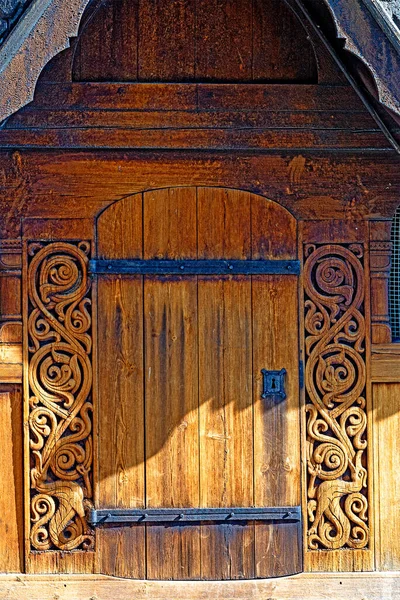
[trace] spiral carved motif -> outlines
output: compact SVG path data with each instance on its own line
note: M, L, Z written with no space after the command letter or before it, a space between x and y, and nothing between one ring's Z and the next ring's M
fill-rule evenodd
M28 365L29 439L31 463L31 522L30 539L33 550L64 550L89 549L93 547L93 533L88 526L85 514L91 506L92 490L91 476L92 460L92 355L90 281L87 274L90 246L89 242L71 243L58 242L49 244L31 243L28 248Z
M367 419L365 393L366 379L363 248L360 244L318 246L309 244L305 246L304 282L305 290L305 346L306 354L305 377L307 433L307 470L308 546L310 550L349 548L358 549L367 548L369 540L366 455L367 442L366 437Z

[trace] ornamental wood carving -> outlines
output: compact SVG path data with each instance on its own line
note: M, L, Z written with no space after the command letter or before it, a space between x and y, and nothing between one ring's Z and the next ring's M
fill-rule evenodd
M366 436L367 419L365 393L366 380L363 246L359 244L338 245L330 244L321 246L308 244L305 248L304 283L305 289L305 347L306 353L305 376L307 433L308 549L366 548L369 541L366 454L367 443Z
M30 500L31 518L30 540L33 550L58 550L90 549L93 545L93 535L87 524L85 513L91 507L92 489L91 477L92 459L92 375L91 354L92 350L90 281L87 272L90 244L86 242L74 243L57 242L48 244L30 243L28 247L28 369L29 441L31 464L31 496Z

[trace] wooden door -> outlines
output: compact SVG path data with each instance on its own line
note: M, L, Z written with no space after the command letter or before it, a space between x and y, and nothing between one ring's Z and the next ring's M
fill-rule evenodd
M141 193L114 204L98 218L97 247L98 296L98 347L99 441L96 528L100 573L148 579L229 579L277 576L301 571L300 527L297 509L280 514L281 507L298 507L300 501L298 301L297 273L245 274L242 266L258 260L256 267L269 261L292 261L297 258L296 221L287 211L262 197L241 191L215 188L178 187ZM277 370L286 369L286 398L263 397L263 369ZM221 260L237 261L239 274L196 272L196 265L212 261L221 266ZM157 268L167 260L178 269L184 259L194 267L188 271L146 272L147 265L158 259ZM170 521L152 520L157 509L182 509ZM251 514L267 507L277 511L277 519L251 519ZM141 265L138 272L124 267L129 259ZM120 523L111 520L112 509L119 509ZM190 509L199 509L199 519L189 520ZM231 509L218 522L218 509ZM142 515L130 522L132 508ZM251 511L245 520L238 518L245 509ZM208 521L204 509L214 516Z

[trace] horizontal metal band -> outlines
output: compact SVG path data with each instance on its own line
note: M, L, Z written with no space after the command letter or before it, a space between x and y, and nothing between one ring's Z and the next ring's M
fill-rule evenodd
M112 260L91 260L89 267L91 274L132 274L155 275L230 275L234 274L243 275L257 275L274 274L287 275L300 273L300 262L296 260L160 260L137 260L116 259Z
M293 507L243 508L185 508L129 509L102 509L89 511L89 521L92 526L114 523L170 523L185 524L204 521L226 522L235 521L267 521L298 522L301 518L300 506Z

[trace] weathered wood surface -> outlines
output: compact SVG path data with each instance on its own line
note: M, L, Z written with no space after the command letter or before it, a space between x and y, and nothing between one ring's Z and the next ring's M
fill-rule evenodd
M22 391L20 386L0 385L0 469L3 491L0 495L0 572L21 572L24 567L24 548L23 511L23 450Z
M232 81L238 80L247 81L269 80L276 81L312 81L317 79L317 63L312 44L306 31L287 6L282 2L277 3L273 0L240 0L234 3L224 0L187 0L183 2L176 0L167 3L125 0L106 1L83 30L78 41L72 63L72 73L75 81L194 81L209 80ZM282 39L282 31L286 33L285 44Z
M400 383L400 344L384 344L382 345L372 345L371 366L371 381L378 383Z
M371 344L387 344L392 341L389 312L389 281L392 262L391 220L373 221L370 224L370 241L369 245L370 255L370 263L371 287L370 291L371 303Z
M107 489L121 489L144 481L145 507L234 507L299 505L300 501L300 450L298 400L298 366L297 301L297 277L268 276L257 277L167 276L121 277L99 276L99 347L100 449L99 508L143 505L143 487L133 497L109 495ZM290 214L273 203L244 191L215 188L178 187L151 191L128 198L103 212L98 221L98 254L104 258L223 259L295 258L297 254L296 222ZM148 579L235 579L287 574L301 569L299 524L207 524L184 526L146 525L146 555L141 542L135 548L136 557L142 553ZM103 556L113 557L108 564L100 557L100 568L104 573L126 574L131 553L124 562L125 530L132 536L135 526L112 531L110 527L98 533ZM287 402L267 404L260 399L261 368L278 369L285 367L288 371ZM121 540L116 549L112 541L117 534ZM107 535L111 544L105 549Z
M317 148L329 150L336 147L345 147L356 151L361 148L390 149L387 141L369 114L364 111L359 99L351 87L344 85L319 85L239 84L185 84L69 83L43 84L39 86L34 103L10 119L0 133L0 147L57 148L61 145L67 148L137 148L150 149L165 148L220 149Z
M334 574L330 573L312 574L303 574L291 577L249 582L139 582L102 576L28 576L24 575L14 576L0 575L0 600L53 600L57 596L58 600L111 600L194 600L204 600L218 598L218 600L257 600L269 598L276 600L348 600L400 600L400 573L367 573L359 574L350 573Z
M130 151L122 153L114 151L100 154L93 152L61 152L47 153L43 151L2 152L0 156L4 175L1 186L2 195L0 205L1 216L0 231L5 238L18 238L21 232L21 217L64 220L76 218L77 214L83 219L92 218L114 201L149 188L192 185L233 187L258 193L278 202L300 219L336 219L338 233L343 225L362 229L365 225L365 218L371 215L390 217L398 204L400 185L400 172L398 160L366 153L362 156L345 157L337 154L334 159L312 153L301 152L283 156L273 154L233 153L229 154L170 152L139 153Z
M210 1L208 13L204 2L174 0L166 10L162 2L116 0L102 4L73 47L50 64L38 85L34 103L5 122L0 132L0 274L0 382L22 381L21 240L87 240L97 243L98 257L127 258L196 256L254 258L297 258L296 218L301 222L300 257L304 244L364 245L365 301L361 309L367 333L365 350L366 388L368 428L368 447L361 466L368 471L368 521L371 542L368 549L322 549L306 553L306 569L339 571L398 568L397 478L397 403L400 363L398 347L388 344L387 285L390 219L400 200L400 162L352 89L342 80L311 35L275 0ZM296 456L298 442L297 379L290 377L289 415L282 405L260 412L249 390L249 365L273 360L263 337L266 319L280 312L270 333L272 340L288 329L294 344L299 313L294 284L271 277L223 279L217 282L174 279L165 285L155 278L106 276L99 282L99 353L92 359L98 366L98 421L101 444L95 447L96 500L112 507L191 504L298 502L300 461ZM152 559L147 575L158 577L246 577L299 570L298 532L263 525L215 529L209 524L175 531L143 526L104 528L97 532L97 553L52 553L30 556L25 567L33 572L104 572L119 576L145 578L145 551ZM14 437L20 411L18 396L3 401L4 467L17 456L10 440L10 415ZM22 524L18 494L4 501L12 539L19 537ZM352 579L363 584L359 598L384 592L379 579ZM8 569L18 570L19 540L3 552ZM243 191L215 192L212 203L194 187L235 188ZM209 596L209 587L177 588L175 593ZM200 380L201 403L196 413L198 373L195 364L208 371L209 379ZM160 423L156 416L175 395L179 402ZM299 354L287 354L289 345L275 355L293 366ZM268 587L247 586L247 594L276 593ZM4 477L11 487L20 481L9 469ZM268 476L276 481L275 496L263 482ZM274 447L272 429L280 432L281 448ZM170 343L168 364L161 359L166 343ZM375 384L373 407L369 404L371 379ZM138 593L151 595L151 588L138 584ZM353 474L349 471L338 485L346 487ZM201 217L197 224L189 216L189 207ZM103 356L116 358L112 365L103 365ZM168 385L155 381L167 372ZM146 212L142 213L142 192L147 198ZM144 375L151 370L146 396ZM309 34L318 59L310 54ZM167 465L171 479L161 476ZM236 32L240 13L241 40ZM324 575L321 593L328 593ZM215 558L217 545L225 550ZM304 470L303 499L307 489ZM306 427L301 438L305 450ZM378 525L374 542L374 517ZM31 492L27 478L26 499Z
M400 426L400 387L398 375L400 369L398 365L396 383L382 383L373 385L374 435L374 483L375 487L374 504L376 519L376 570L388 571L398 569L400 565L400 550L399 546L400 530L400 513L399 509L400 481L397 469L400 446L399 430Z

